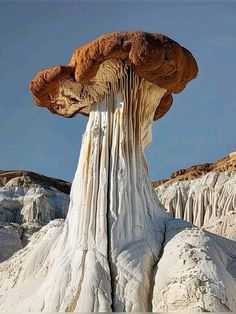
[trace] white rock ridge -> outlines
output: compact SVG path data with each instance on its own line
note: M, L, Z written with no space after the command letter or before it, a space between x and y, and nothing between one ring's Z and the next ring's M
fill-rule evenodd
M181 181L176 180L172 180L160 185L155 189L159 200L163 206L173 217L177 218L184 219L196 225L212 232L226 237L231 239L236 240L236 172L232 171L225 171L221 172L218 170L216 171L212 171L195 179L185 179Z
M163 254L159 261L155 278L155 284L153 294L153 309L157 312L170 312L174 311L181 312L185 311L190 312L221 312L236 311L236 247L235 242L199 229L191 226L184 228L179 220L180 225L178 227L178 220L171 220L167 225Z
M140 312L166 310L208 310L217 311L236 310L235 252L236 248L235 242L226 239L224 243L220 237L201 231L185 221L174 219L162 209L149 178L143 150L151 142L151 125L156 106L166 91L139 78L125 67L120 81L100 103L92 105L87 127L83 138L79 163L72 186L69 210L64 226L62 221L54 220L32 237L30 243L11 258L0 265L0 310L9 312L34 311L54 312L59 311L73 312L132 311ZM206 298L199 293L196 298L196 289L207 294ZM176 295L180 291L185 291L184 286L188 290L184 295ZM178 290L180 283L182 290Z
M70 184L61 180L50 178L27 171L0 171L0 261L7 259L15 252L27 244L32 234L40 229L44 225L53 219L58 218L65 218L66 216L69 204L69 196Z
M5 223L0 222L0 262L2 262L7 259L11 256L17 251L21 249L22 249L23 245L21 238L22 238L22 230L17 224L13 224Z
M47 177L28 171L0 171L0 221L20 224L27 223L39 223L44 224L49 222L53 219L65 217L68 209L70 184L64 181Z

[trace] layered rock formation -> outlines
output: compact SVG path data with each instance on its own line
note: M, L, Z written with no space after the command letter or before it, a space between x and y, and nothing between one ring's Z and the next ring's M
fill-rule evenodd
M232 153L215 163L207 163L174 172L169 179L154 182L155 189L162 206L173 217L186 220L202 228L187 227L176 232L182 220L172 221L167 228L163 255L158 264L154 293L157 310L161 312L172 311L208 311L213 312L217 309L222 312L234 310L236 302L235 298L236 292L235 280L236 276L236 242L225 238L236 240L236 153ZM206 276L204 269L208 269ZM208 233L205 229L214 233Z
M78 166L71 189L69 210L64 224L59 220L54 220L33 236L28 245L0 265L0 311L89 312L138 312L171 310L214 311L236 310L236 242L201 230L189 222L171 217L164 209L151 184L143 151L151 141L151 125L154 119L161 117L170 107L171 94L180 92L197 74L197 64L191 53L172 40L163 35L140 32L119 32L102 36L96 40L74 51L71 61L67 66L56 66L39 72L31 82L30 86L35 104L48 108L51 112L70 117L78 113L90 114L83 138Z
M184 219L198 226L223 236L236 240L236 153L231 153L226 157L216 162L194 166L190 168L174 172L169 180L161 181L154 183L158 197L163 206L173 217L177 218Z
M215 237L210 233L194 228L186 222L185 226L181 221L170 221L166 226L164 250L158 265L153 293L153 306L158 311L191 311L214 310L217 302L217 308L223 311L229 311L225 288L229 277L218 275L229 271L235 275L235 244L220 237ZM173 216L190 220L214 233L230 238L235 240L236 228L236 209L234 201L236 197L235 188L236 173L234 171L235 155L232 154L213 164L207 164L208 170L220 165L215 172L211 170L206 173L206 167L194 166L186 170L176 172L186 177L176 176L155 188L160 201ZM11 259L2 266L9 274L9 279L1 282L2 289L7 289L15 286L18 282L16 270L22 265L26 264L21 272L20 279L37 260L37 264L44 263L45 247L48 252L63 229L64 221L56 219L51 222L41 229L42 225L35 215L33 219L28 220L32 215L24 215L25 224L17 224L13 218L11 223L9 217L17 217L4 214L0 217L8 217L8 222L2 222L0 226L0 241L1 245L0 258L1 263L15 253ZM13 199L15 199L18 191L24 187L25 191L41 191L49 203L51 198L57 200L54 206L59 203L60 214L63 218L67 211L65 201L69 202L70 183L69 183L28 172L10 171L12 172L1 172L1 191L7 191L9 186L14 187ZM29 205L39 193L30 193L31 197L23 197L21 192L22 205L18 208L19 212L24 207L25 201ZM50 216L48 214L48 207L39 202L38 212L42 212L42 217L53 218L55 213ZM216 283L214 267L220 253L221 261L217 265L218 282ZM212 246L212 238L215 243L211 250L211 256L206 255L206 246ZM186 216L190 209L190 197L193 201L192 216ZM200 270L205 267L211 270L208 277ZM210 207L215 214L209 217L205 214ZM6 204L3 192L1 196L2 204ZM24 239L30 232L30 241ZM230 283L227 289L235 289ZM231 309L235 300L231 299ZM203 169L202 173L198 169ZM9 202L9 193L7 198Z
M230 154L225 157L215 162L211 163L207 163L195 165L191 167L184 169L178 170L172 173L169 179L164 179L153 182L154 189L161 185L165 183L171 184L180 181L193 180L202 177L206 174L210 172L236 172L236 152L231 152Z
M151 299L153 288L151 280L161 252L165 234L165 224L172 218L160 208L149 177L144 156L144 149L151 141L151 123L165 114L172 102L172 93L180 93L197 74L197 64L191 53L176 42L161 34L140 32L119 32L104 35L92 42L74 51L69 65L52 67L38 72L29 86L35 103L65 117L71 117L78 113L89 115L87 126L83 138L78 166L72 186L70 205L63 230L48 252L49 243L43 242L40 264L34 262L40 248L34 248L26 260L32 268L30 273L24 259L20 273L13 276L14 286L4 286L0 291L0 310L15 310L16 301L18 311L130 311L147 311L152 309L153 303ZM5 270L11 268L9 259L0 270L3 282L5 281ZM22 291L22 287L28 291L27 295Z
M51 178L28 171L0 171L0 221L5 222L11 222L20 224L37 222L43 224L47 223L53 219L66 217L69 199L68 195L70 190L70 183L57 179Z
M166 211L176 218L184 219L216 234L232 239L236 240L236 154L232 153L216 162L198 165L185 169L174 172L169 179L157 181L153 183L159 200ZM15 252L25 246L32 234L40 230L43 225L56 218L65 218L68 210L71 184L62 180L51 178L31 172L30 171L0 171L0 241L1 245L0 256L0 261L7 259Z
M48 177L27 171L18 171L0 171L0 248L0 261L7 259L16 251L25 246L32 234L40 229L44 225L56 218L65 218L69 204L70 183L64 181Z

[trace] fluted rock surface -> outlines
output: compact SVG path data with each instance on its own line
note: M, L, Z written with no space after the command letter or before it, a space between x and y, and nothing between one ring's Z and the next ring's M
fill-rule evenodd
M195 166L190 168L175 172L170 179L163 183L159 182L156 186L156 192L160 201L165 209L174 217L186 220L198 226L223 236L236 240L236 154L232 154L215 163Z
M236 173L227 168L202 173L193 179L171 180L157 187L156 192L161 205L175 217L180 219L166 219L164 223L165 232L161 255L154 268L149 270L152 275L145 277L144 287L149 288L152 292L149 296L148 307L150 311L158 312L175 311L220 311L224 312L236 310L236 242L229 239L235 240L236 212L235 202L236 196ZM14 222L5 222L0 224L0 241L1 245L0 256L0 291L0 305L2 310L14 310L18 300L26 300L20 304L16 311L25 309L27 302L31 304L29 311L39 310L39 303L34 295L39 287L44 290L44 282L52 262L60 258L60 252L64 249L63 242L60 250L54 251L55 246L63 230L65 224L63 219L55 219L47 223L51 219L55 218L57 207L55 199L59 202L60 216L66 215L69 198L70 185L65 183L69 189L65 191L51 184L50 177L45 181L39 177L37 184L29 181L29 173L22 175L16 175L2 184L1 191L14 187L13 199L19 199L23 207L33 202L35 197L40 195L39 191L43 192L47 203L54 202L51 210L40 201L36 211L32 211L32 207L28 206L27 211L23 211L24 217L21 225ZM134 252L127 247L119 261L122 271L120 275L127 277L127 293L132 293L132 287L138 279L140 265L147 268L147 253L137 241ZM3 204L11 204L9 195L2 193ZM138 263L130 262L131 252L137 259ZM141 265L140 250L145 257L145 263ZM63 275L63 281L70 271L70 265ZM88 262L86 270L88 277L91 266ZM44 219L40 222L36 213L40 213ZM143 292L136 295L143 301ZM76 276L78 272L72 272L70 276ZM203 228L193 227L191 222L198 226ZM70 304L70 302L66 299L64 304ZM222 235L230 239L224 238L218 235ZM42 311L46 310L42 304ZM67 199L68 203L63 202Z

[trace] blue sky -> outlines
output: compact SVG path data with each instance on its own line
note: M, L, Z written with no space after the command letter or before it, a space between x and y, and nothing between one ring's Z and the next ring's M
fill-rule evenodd
M141 30L164 33L190 50L198 61L199 69L198 78L190 83L182 93L174 96L174 103L168 114L153 125L153 141L146 154L152 179L167 178L172 171L199 163L214 161L235 150L236 125L235 121L236 107L236 1L131 1L56 1L26 2L0 1L0 144L0 169L25 169L72 181L77 164L82 136L87 119L79 115L71 120L50 114L47 110L33 105L28 88L28 83L37 71L48 66L68 63L72 50L104 33L122 30Z

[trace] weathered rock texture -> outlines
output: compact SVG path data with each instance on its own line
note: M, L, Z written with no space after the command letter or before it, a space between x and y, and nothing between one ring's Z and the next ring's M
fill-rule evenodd
M183 219L192 222L196 225L219 235L236 240L236 207L235 203L236 195L236 179L235 166L236 154L232 153L217 162L194 166L187 169L174 172L169 179L153 183L156 188L158 199L166 210L174 217ZM70 183L57 179L51 178L31 172L30 171L0 171L0 235L1 241L0 260L2 261L8 258L16 251L20 249L28 243L29 239L33 233L38 231L43 225L56 218L66 218L69 204ZM38 207L33 206L36 202Z
M71 117L79 112L88 115L89 113L89 106L96 102L100 102L109 91L110 85L114 85L124 74L118 70L126 64L130 66L136 75L166 90L160 103L156 104L156 111L153 117L155 120L161 118L169 109L173 101L171 93L178 93L183 90L189 81L196 77L198 69L195 59L189 51L171 39L159 33L133 32L114 32L102 36L88 44L74 50L70 63L66 66L56 66L40 71L32 81L30 85L30 89L33 94L33 99L36 104L40 106L46 107L52 112L67 117Z
M193 228L179 229L177 221L171 221L167 226L165 237L166 241L163 254L159 262L156 277L156 285L154 290L156 310L160 312L173 311L205 311L214 312L217 307L219 312L234 311L236 304L236 242L217 236L221 235L230 239L236 240L236 153L232 153L226 157L214 163L202 164L174 172L169 179L154 183L159 200L171 216L190 221L203 229ZM214 233L207 233L204 229Z
M137 311L192 310L196 311L205 310L219 311L236 310L235 289L235 257L236 245L228 240L222 244L221 237L216 238L195 228L189 223L173 219L161 209L148 176L142 150L151 140L149 127L152 119L150 115L147 125L144 117L149 113L133 109L136 115L127 115L128 109L123 101L124 94L118 90L116 98L108 97L101 103L93 106L83 140L78 168L72 186L70 207L64 227L62 221L55 220L33 236L29 244L0 266L0 310L6 311ZM156 97L160 99L163 91L155 88L153 94L149 91L148 95L153 97L153 105ZM151 112L152 107L141 107ZM107 194L109 201L109 211L107 211ZM145 99L146 94L142 94L141 99ZM108 173L113 174L108 181ZM109 158L108 151L114 156ZM108 162L110 170L107 174ZM121 157L116 159L116 154ZM134 125L136 132L134 136Z
M22 238L22 229L18 226L20 225L14 224L4 223L0 222L0 262L2 262L7 259L11 256L17 251L21 249L22 249L23 246L21 238Z
M171 220L166 226L165 240L163 254L159 261L155 278L155 282L153 294L153 308L157 312L227 312L236 310L236 242L229 240L194 227L190 224L183 227L183 221L179 220Z
M56 218L64 218L66 215L69 202L70 183L64 181L48 177L31 172L25 171L0 171L0 222L8 222L21 224L26 223L39 223L44 224Z
M159 311L160 309L206 311L236 310L235 252L236 243L227 239L223 241L220 237L201 231L188 222L175 219L163 210L150 180L144 155L144 150L151 141L151 126L157 106L161 104L163 97L171 92L179 92L196 74L197 69L195 60L190 53L176 43L161 35L138 33L118 33L107 35L75 52L69 66L50 69L38 74L31 85L35 101L40 105L45 106L54 112L67 116L83 111L82 105L89 110L89 119L83 138L78 166L72 186L70 204L64 227L61 221L55 220L33 236L29 244L9 259L0 265L0 311L38 311L53 312L58 311L77 312L131 312ZM187 289L186 294L177 303L175 281ZM195 293L199 286L204 286L207 297ZM166 273L162 261L168 265L169 273Z
M207 163L196 165L193 166L188 168L179 170L172 173L169 179L158 180L158 181L153 182L153 186L156 188L161 185L165 183L171 184L180 181L187 180L191 180L199 178L210 172L236 172L236 152L232 152L227 156L213 163Z
M163 183L158 183L156 190L159 200L163 206L173 217L187 220L198 226L223 236L236 240L236 153L231 153L230 155L214 163L194 166L188 169L177 171L171 176L171 179Z
M0 260L2 261L8 258L16 251L20 249L27 244L32 234L40 229L44 225L56 218L65 218L68 210L69 200L70 184L64 181L48 177L27 171L2 171L0 173L0 256Z
M155 288L153 292L153 307L158 311L202 311L204 310L213 311L217 302L217 308L223 311L229 311L229 306L224 287L227 283L227 278L222 277L222 273L228 272L228 267L231 273L236 275L234 266L235 260L235 246L221 238L214 238L212 234L205 233L196 228L192 228L191 225L185 225L180 221L171 220L166 226L164 250L156 272L156 279ZM14 275L17 269L26 263L22 272L26 273L28 268L37 260L40 264L40 259L45 253L45 242L49 245L48 250L62 231L64 223L63 220L55 220L31 237L30 242L23 250L22 237L28 224L22 225L25 227L10 223L2 223L0 227L0 241L1 245L0 256L0 262L6 259L18 250L22 249L14 255L12 259L1 266L7 271L10 279L1 282L0 286L12 287L16 284L18 280ZM194 193L193 190L202 185L202 190L200 189L199 194L206 188L206 181L208 185L208 194L210 190L215 195L220 191L224 185L228 186L235 187L235 182L231 182L236 176L234 172L209 172L198 179L178 182L179 186L177 186L177 182L170 183L163 191L163 197L159 186L158 191L159 199L163 201L167 199L167 189L172 189L172 201L176 195L177 187L185 192L186 197L190 191L192 191L192 197L198 199L199 195ZM212 217L212 228L210 228L209 222L207 228L216 233L235 239L236 229L235 231L236 221L231 218L236 211L234 206L234 210L230 213ZM203 268L212 269L218 259L217 255L220 251L221 261L223 256L224 264L219 263L217 267L217 275L214 269L206 275L202 270ZM30 172L21 172L21 186L24 176L30 176ZM11 179L20 177L18 172L12 172ZM206 246L211 246L210 256L206 255ZM224 228L225 224L221 221L226 219L229 222L226 229ZM222 202L218 203L224 205L228 203L226 199L222 198ZM41 185L45 184L49 186L50 178L46 182L42 180ZM40 185L41 176L39 175L37 184ZM173 200L172 206L174 210L176 204ZM229 288L235 291L235 287L230 285ZM228 251L224 253L225 247L228 247ZM211 276L218 276L218 281L214 278ZM29 178L27 186L31 186ZM33 229L34 233L38 229ZM220 240L220 246L217 244ZM214 186L211 182L215 182ZM235 302L231 299L231 303Z

